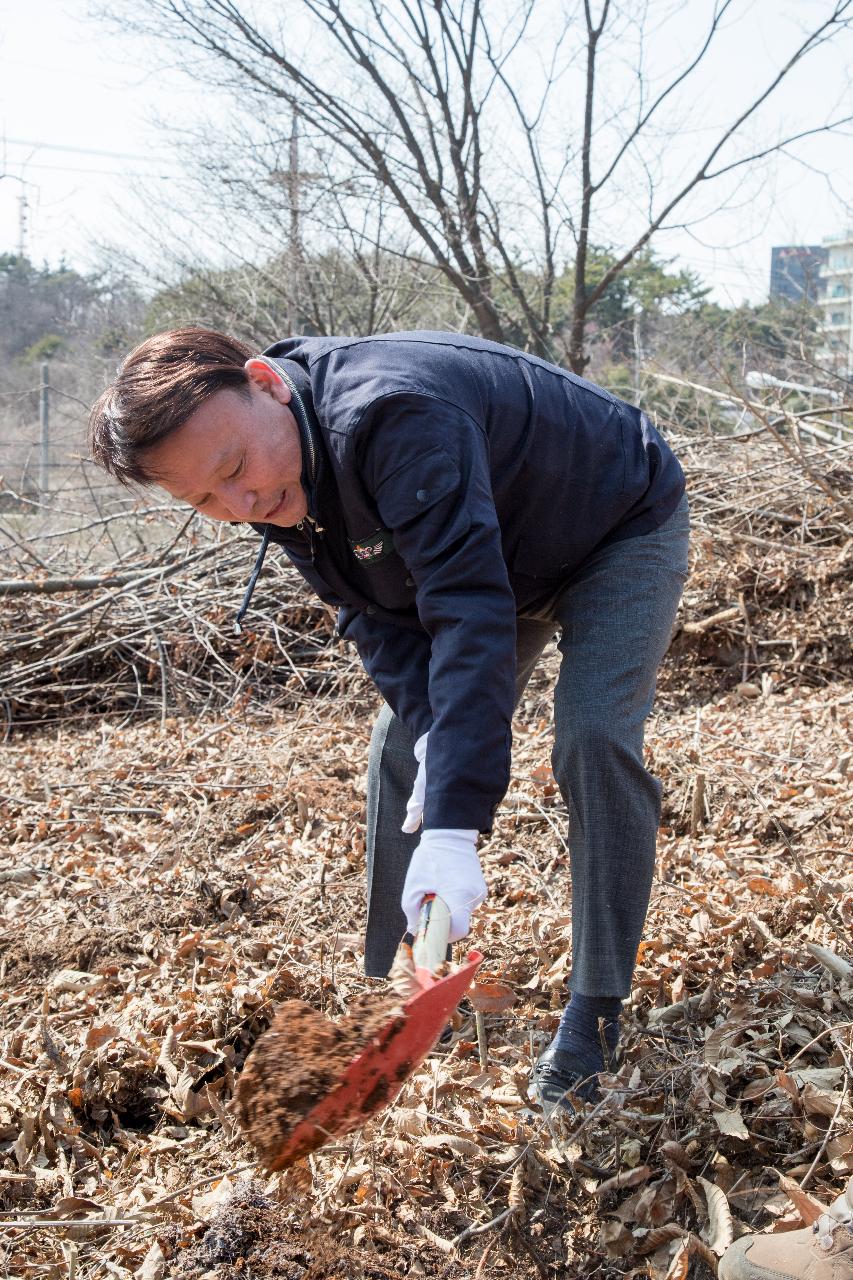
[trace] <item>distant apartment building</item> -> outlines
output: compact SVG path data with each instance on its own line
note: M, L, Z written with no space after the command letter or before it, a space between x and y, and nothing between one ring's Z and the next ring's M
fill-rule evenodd
M821 310L824 346L818 353L819 362L840 376L853 378L853 310L850 305L853 294L853 227L841 235L825 239L826 260L821 268L822 291L818 304Z
M822 289L820 271L827 257L827 249L822 246L789 245L772 247L771 253L770 300L784 300L793 302L816 301Z

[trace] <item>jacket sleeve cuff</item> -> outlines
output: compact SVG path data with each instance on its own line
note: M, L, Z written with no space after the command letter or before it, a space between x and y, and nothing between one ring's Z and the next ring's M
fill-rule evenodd
M463 790L432 792L428 787L423 819L423 830L442 828L453 829L475 830L483 834L491 833L494 815L497 806L475 793Z

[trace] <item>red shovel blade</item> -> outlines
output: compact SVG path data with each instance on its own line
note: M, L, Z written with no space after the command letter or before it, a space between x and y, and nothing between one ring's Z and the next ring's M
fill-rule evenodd
M482 960L481 953L471 951L464 966L407 1000L398 1016L389 1020L359 1055L353 1059L335 1088L321 1099L292 1130L268 1170L272 1172L283 1168L318 1148L330 1139L359 1127L374 1114L393 1102L403 1083L435 1044L453 1012L469 987Z

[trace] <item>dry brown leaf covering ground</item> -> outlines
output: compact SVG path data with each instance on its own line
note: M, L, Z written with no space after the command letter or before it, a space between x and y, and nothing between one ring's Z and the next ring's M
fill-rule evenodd
M513 986L519 999L509 1014L487 1015L490 1063L483 1070L469 1026L407 1085L394 1111L270 1182L254 1169L229 1107L236 1072L279 1001L296 996L335 1017L367 986L358 968L364 905L363 791L370 714L325 701L260 725L174 722L117 729L108 724L8 744L1 769L4 1018L0 1188L6 1219L116 1218L129 1224L4 1231L5 1268L9 1274L217 1277L675 1275L709 1266L727 1233L727 1200L737 1224L799 1225L777 1176L784 1173L824 1198L853 1167L851 1068L853 882L849 870L850 728L853 698L845 685L728 694L698 711L665 691L649 732L649 751L667 791L658 880L626 1024L625 1057L602 1104L551 1130L524 1103L530 1056L556 1025L569 963L570 889L560 803L549 770L548 669L527 695L517 726L514 782L484 856L492 898L477 915L474 939L492 973ZM701 826L692 799L699 771L707 777Z

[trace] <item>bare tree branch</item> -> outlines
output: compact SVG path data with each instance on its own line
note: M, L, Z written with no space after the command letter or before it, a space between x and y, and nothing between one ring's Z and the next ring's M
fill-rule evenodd
M738 170L749 168L812 136L842 129L851 117L816 124L802 117L777 140L763 139L744 155L726 158L729 149L804 60L851 28L853 0L828 0L820 16L757 93L718 125L703 157L689 173L657 173L661 166L660 117L675 111L669 131L678 133L678 104L701 75L737 5L737 0L710 0L699 44L657 89L645 65L648 17L656 12L656 0L587 0L552 33L546 74L531 87L529 70L534 18L552 19L545 0L526 0L516 9L501 10L480 0L292 0L291 13L309 24L310 38L302 49L294 35L262 24L242 0L151 0L143 9L127 7L129 25L172 41L177 37L205 55L191 74L211 76L234 89L260 118L296 108L309 123L333 190L335 167L346 169L351 188L328 201L343 227L352 219L366 244L368 216L358 208L359 198L374 217L382 192L383 229L392 239L404 227L413 261L428 259L462 300L483 336L500 341L510 336L542 354L551 354L555 324L566 325L568 362L578 373L586 366L590 312L679 208L689 226L692 195ZM630 185L646 189L632 200L632 227L593 286L589 285L591 254L610 241L603 198ZM573 110L566 103L575 83L565 74L573 47L584 51L579 129L572 133ZM611 69L618 51L620 77L627 57L633 57L633 105L613 101ZM570 315L554 317L554 299L561 269L572 270ZM574 238L574 262L560 263L558 237L568 227ZM645 226L635 215L647 203Z

